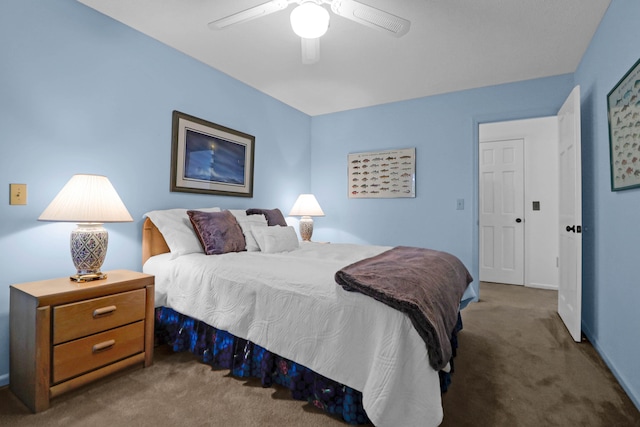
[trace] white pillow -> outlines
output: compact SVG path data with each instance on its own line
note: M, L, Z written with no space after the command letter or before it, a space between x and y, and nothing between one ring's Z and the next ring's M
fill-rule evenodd
M264 215L247 215L245 210L229 210L234 216L242 229L246 243L246 251L251 252L260 251L260 248L253 234L252 230L257 227L267 227L268 225L267 220Z
M287 252L297 249L299 245L298 239L294 228L290 226L285 227L279 226L271 226L269 227L256 227L251 230L262 252L269 253Z
M252 231L251 230L253 227L249 225L244 225L240 224L245 238L246 245L245 248L247 252L257 252L261 250L256 240Z
M163 236L171 252L171 260L183 255L194 253L204 253L202 246L194 230L187 214L187 210L196 210L206 212L220 212L220 208L215 207L213 208L187 209L175 208L177 209L158 210L145 213L144 216L150 218Z

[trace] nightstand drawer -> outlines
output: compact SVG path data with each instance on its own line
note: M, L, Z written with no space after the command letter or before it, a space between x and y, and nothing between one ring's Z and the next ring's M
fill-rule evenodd
M119 360L131 355L144 351L144 320L135 323L84 338L58 345L53 347L53 357L52 382L57 383Z
M75 303L57 306L53 310L53 344L58 344L137 321L145 318L145 299L146 293L145 288L104 297L92 299Z

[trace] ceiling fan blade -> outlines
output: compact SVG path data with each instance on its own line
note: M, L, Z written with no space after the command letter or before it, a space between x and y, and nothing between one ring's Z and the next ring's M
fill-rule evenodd
M314 64L318 62L320 58L320 38L315 38L311 39L305 38L301 38L302 63L306 65Z
M211 22L208 25L210 29L217 30L225 28L229 26L246 22L284 9L289 5L289 1L285 0L272 0L267 2L236 13Z
M410 25L410 21L376 8L359 2L354 0L334 0L331 6L334 13L343 17L375 29L383 31L396 37L401 37L409 31Z

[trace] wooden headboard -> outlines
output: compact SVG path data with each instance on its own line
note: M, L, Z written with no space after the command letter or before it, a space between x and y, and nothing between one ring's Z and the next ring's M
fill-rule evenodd
M170 250L163 236L153 222L148 218L146 218L143 224L142 235L142 265L152 256L170 252Z

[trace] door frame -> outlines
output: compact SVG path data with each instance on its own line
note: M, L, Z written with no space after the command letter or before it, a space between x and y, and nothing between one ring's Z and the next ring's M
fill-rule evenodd
M523 119L501 120L478 123L477 155L476 168L478 177L480 169L480 147L482 142L520 139L524 141L524 210L523 214L525 239L523 260L524 266L524 286L556 290L558 286L558 271L557 266L558 248L556 231L558 212L558 182L556 178L558 171L556 155L557 149L557 116L551 115ZM480 271L480 258L481 254L480 241L480 182L477 182L475 190L477 194L477 226L478 274ZM533 211L533 201L539 202L540 211Z
M471 268L475 279L472 285L476 295L472 301L476 302L480 300L479 279L479 217L479 186L477 181L479 174L479 146L480 142L479 129L480 125L489 123L531 119L533 118L548 117L557 115L557 111L552 111L547 109L530 111L510 111L498 113L474 115L471 119L471 131L473 143L471 149L473 150L472 159L472 173L475 178L472 193L472 203L473 209L472 213L473 227L471 247L476 251L471 261Z

